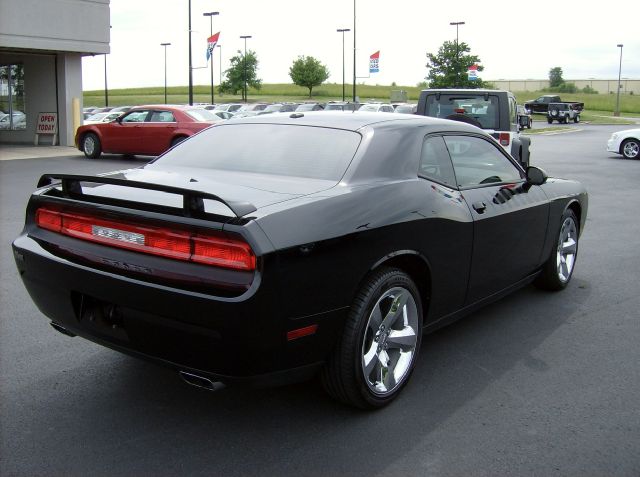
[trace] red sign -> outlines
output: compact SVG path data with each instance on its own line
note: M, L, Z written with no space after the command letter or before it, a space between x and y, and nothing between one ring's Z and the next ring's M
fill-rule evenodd
M36 134L57 134L57 113L40 112L37 119Z

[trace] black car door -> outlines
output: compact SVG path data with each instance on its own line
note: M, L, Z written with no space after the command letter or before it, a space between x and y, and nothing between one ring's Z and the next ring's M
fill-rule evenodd
M548 199L541 188L525 183L524 174L492 139L474 135L446 135L444 139L453 164L457 184L473 216L473 248L467 298L469 304L498 292L530 275L541 264L541 254L546 234L549 211Z

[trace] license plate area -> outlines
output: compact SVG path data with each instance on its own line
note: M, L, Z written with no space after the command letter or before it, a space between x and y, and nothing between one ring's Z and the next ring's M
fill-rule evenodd
M78 293L74 293L73 299L76 311L76 317L82 326L93 333L103 335L116 340L128 342L129 338L126 328L126 320L124 310L117 305L93 298L87 295Z

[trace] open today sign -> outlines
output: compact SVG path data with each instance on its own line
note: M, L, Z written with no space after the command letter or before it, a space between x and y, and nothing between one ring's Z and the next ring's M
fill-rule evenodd
M36 134L57 134L57 129L58 125L57 118L57 113L45 112L38 113L36 130Z

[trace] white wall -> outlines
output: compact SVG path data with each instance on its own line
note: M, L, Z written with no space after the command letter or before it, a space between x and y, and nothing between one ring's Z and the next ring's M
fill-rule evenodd
M109 0L0 0L0 44L5 48L15 48L86 53L109 53L109 44L110 34L109 29L110 19Z

